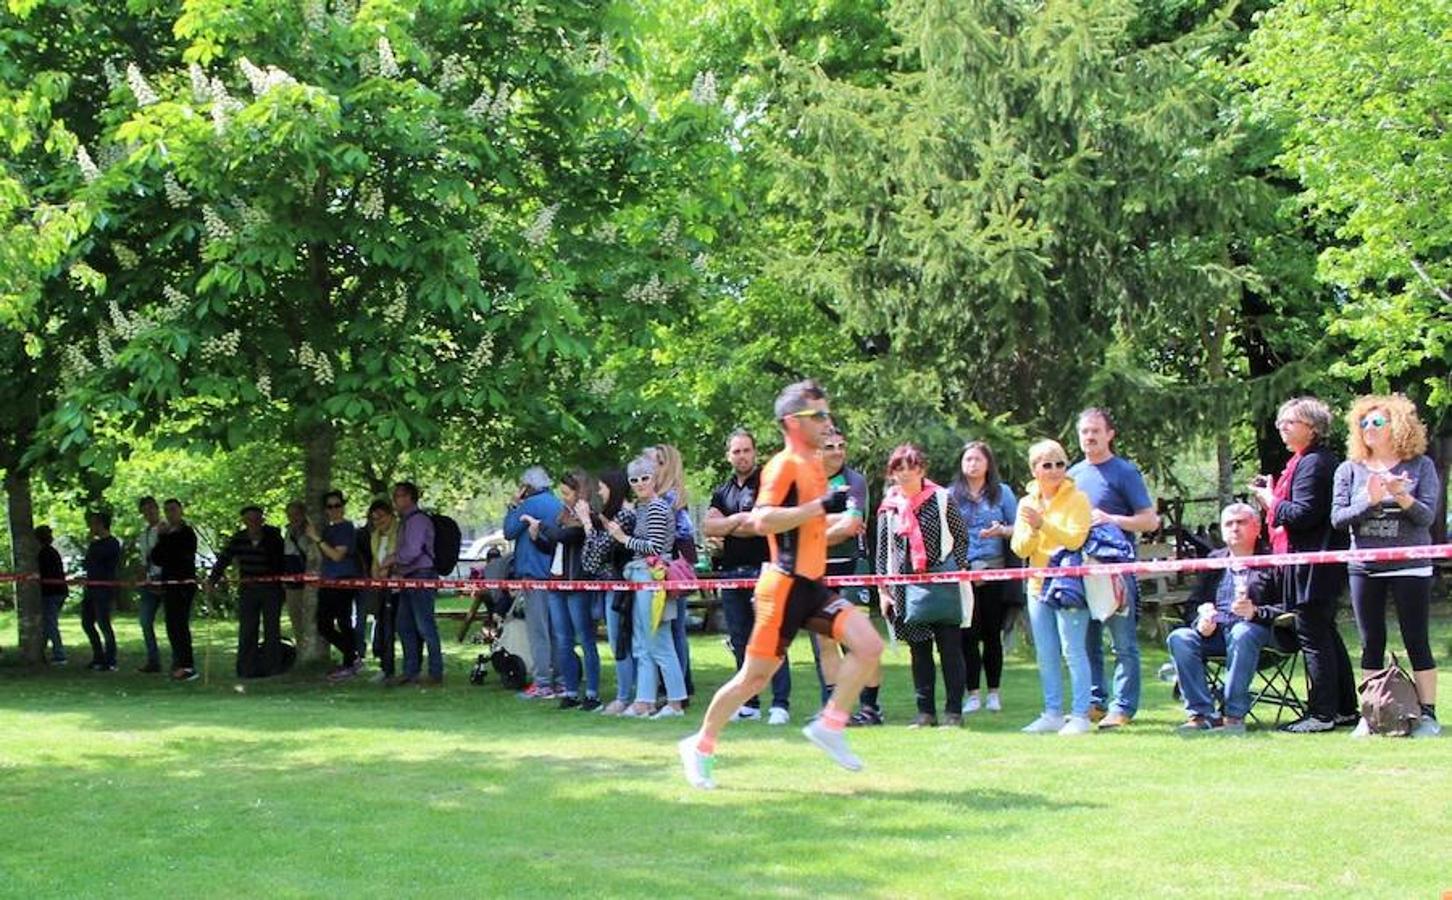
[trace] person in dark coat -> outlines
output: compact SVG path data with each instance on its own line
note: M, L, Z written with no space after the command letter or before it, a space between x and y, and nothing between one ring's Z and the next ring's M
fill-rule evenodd
M1277 428L1291 456L1279 479L1260 474L1250 487L1265 512L1273 553L1343 550L1349 545L1345 533L1332 529L1331 516L1335 473L1340 459L1327 444L1332 418L1327 405L1310 396L1286 401L1277 413ZM1356 724L1358 707L1349 656L1336 625L1338 601L1347 584L1347 569L1343 563L1290 566L1284 574L1284 606L1295 615L1295 632L1305 658L1310 684L1307 716L1282 727L1292 733L1316 733Z
M234 534L215 562L207 582L208 591L213 590L233 560L237 561L240 579L238 608L239 626L236 670L239 678L263 677L280 673L282 666L280 619L284 595L280 576L284 574L284 545L281 533L277 527L265 524L263 511L258 506L247 506L240 511L244 528ZM258 648L259 618L262 626L262 642L260 659ZM274 578L278 580L253 580Z
M83 563L87 583L83 589L81 613L82 626L91 645L93 658L88 668L97 671L115 671L117 667L116 641L111 621L111 615L118 591L116 584L121 558L121 544L110 532L112 519L109 512L97 511L86 514L91 538Z
M190 619L197 588L197 570L196 566L197 538L195 531L185 519L183 505L178 499L168 498L163 503L164 521L160 523L155 545L151 550L149 562L157 567L163 582L162 599L166 630L171 656L171 677L177 681L192 681L198 677L195 667Z
M52 529L46 525L35 528L35 536L40 546L37 563L43 603L43 640L49 642L51 650L50 663L59 666L67 665L67 658L59 628L59 616L69 592L63 560L54 546Z

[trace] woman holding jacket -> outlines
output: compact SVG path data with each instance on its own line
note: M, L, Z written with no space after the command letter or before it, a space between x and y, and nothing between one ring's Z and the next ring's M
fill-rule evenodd
M1021 730L1025 733L1056 733L1067 736L1090 733L1091 674L1087 649L1089 614L1088 608L1050 606L1043 594L1043 578L1028 579L1028 609L1045 707L1039 718ZM1045 567L1059 550L1080 550L1088 537L1091 525L1091 504L1087 495L1077 488L1067 473L1068 460L1065 450L1057 441L1046 439L1035 443L1029 450L1029 462L1033 477L1018 505L1010 544L1015 554L1026 559L1030 567ZM1071 688L1070 715L1065 719L1060 657L1068 664Z

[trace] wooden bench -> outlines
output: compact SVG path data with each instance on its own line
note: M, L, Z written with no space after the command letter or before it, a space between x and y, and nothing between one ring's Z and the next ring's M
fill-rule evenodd
M1157 640L1162 641L1167 638L1171 625L1166 622L1164 611L1169 608L1173 617L1179 607L1189 599L1190 588L1184 584L1184 576L1179 574L1161 573L1151 573L1137 577L1140 588L1139 609L1141 619L1149 623ZM1148 542L1140 546L1137 557L1141 561L1174 560L1177 556L1174 544L1167 542Z

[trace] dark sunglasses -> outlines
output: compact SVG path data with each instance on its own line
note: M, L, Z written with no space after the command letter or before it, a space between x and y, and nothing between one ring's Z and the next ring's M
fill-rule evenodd
M1045 469L1065 469L1068 465L1066 461L1058 460L1052 461L1042 461L1039 463L1039 467Z
M1387 417L1378 414L1365 417L1361 419L1359 424L1362 429L1373 428L1384 428L1388 423Z
M632 476L627 480L632 484L636 484L647 483L653 481L654 476Z

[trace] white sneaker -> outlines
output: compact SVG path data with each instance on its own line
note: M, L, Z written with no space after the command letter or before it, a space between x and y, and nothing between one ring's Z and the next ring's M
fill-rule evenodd
M982 707L981 698L976 694L968 694L962 706L962 714L967 715L979 711Z
M685 716L683 711L667 704L648 718L655 720Z
M1441 735L1442 731L1442 727L1437 719L1434 717L1423 715L1418 724L1411 733L1411 737L1418 738L1436 737Z
M687 781L694 787L707 790L716 788L712 775L714 756L701 753L697 748L698 737L695 733L678 742L678 751L684 770Z
M1087 716L1075 716L1071 715L1057 734L1068 736L1088 734L1092 729L1092 724Z
M1027 726L1021 729L1022 733L1031 734L1040 734L1057 733L1065 726L1065 719L1061 714L1045 712Z
M734 721L760 720L761 714L759 708L742 705L733 716Z
M790 720L790 712L786 709L778 706L774 706L769 709L768 724L774 726L779 726L789 724Z
M1351 734L1352 738L1365 738L1371 736L1369 724L1363 716L1359 720L1355 728Z
M829 729L818 719L802 728L802 734L812 743L825 752L836 762L849 771L860 771L863 767L861 760L851 752L847 745L844 732L840 730L834 731Z
M986 709L991 712L1000 712L1002 708L1000 697L997 692L990 692L987 698L986 705Z

